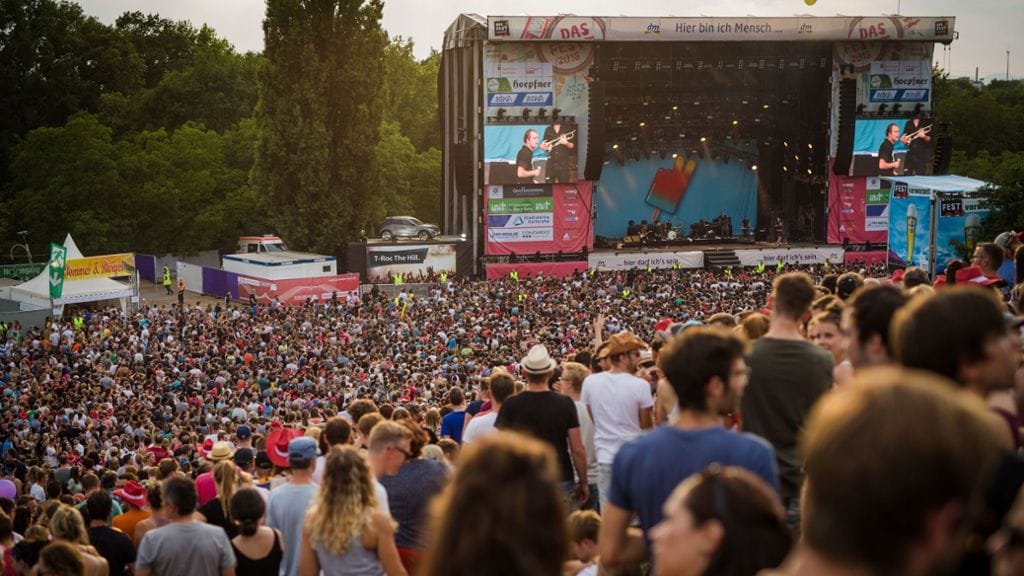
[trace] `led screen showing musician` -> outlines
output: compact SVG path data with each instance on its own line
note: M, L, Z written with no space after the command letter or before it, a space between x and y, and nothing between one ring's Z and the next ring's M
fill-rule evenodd
M880 176L931 175L933 167L934 143L933 120L928 117L916 115L910 118L870 119L858 119L855 124L853 159L851 170L851 176Z
M550 124L512 124L486 125L484 130L485 180L486 184L516 184L520 185L570 183L576 182L578 178L578 126L561 120Z

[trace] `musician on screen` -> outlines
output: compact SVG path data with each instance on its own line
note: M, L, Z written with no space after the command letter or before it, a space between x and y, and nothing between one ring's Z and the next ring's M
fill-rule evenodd
M928 163L932 156L932 138L930 134L933 121L929 118L921 118L920 114L916 114L905 125L900 140L909 147L905 159L905 165L904 174L915 175L928 175Z
M889 123L886 129L886 137L880 145L878 153L879 176L895 176L900 166L900 159L894 159L894 145L900 138L899 126L894 123Z
M549 157L546 169L546 179L548 183L567 183L576 180L570 176L571 164L570 151L576 147L572 139L575 135L575 131L563 131L562 123L556 122L546 128L540 148L547 153Z
M539 141L537 131L533 129L528 129L524 134L523 141L524 143L517 155L516 161L517 171L517 176L516 183L521 184L530 184L535 182L534 179L540 175L541 168L534 168L533 159L534 152L538 146Z

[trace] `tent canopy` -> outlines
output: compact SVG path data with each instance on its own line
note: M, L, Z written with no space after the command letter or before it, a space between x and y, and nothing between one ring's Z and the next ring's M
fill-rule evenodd
M921 189L936 192L974 192L983 187L992 185L987 182L957 175L942 175L940 176L885 176L880 179L895 183L905 183L910 189Z
M82 280L64 281L61 299L54 300L54 304L70 304L124 298L134 295L134 291L129 284L118 282L110 278L90 278ZM21 284L10 288L10 296L11 300L40 307L49 307L51 303L49 289L48 266L39 275ZM63 244L67 251L67 260L79 259L84 257L69 233Z

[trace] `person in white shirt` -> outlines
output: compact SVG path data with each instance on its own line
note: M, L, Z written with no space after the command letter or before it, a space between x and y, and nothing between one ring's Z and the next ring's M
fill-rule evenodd
M506 372L498 372L490 378L491 411L474 416L467 426L462 438L463 444L469 443L485 435L498 432L494 424L505 400L515 393L515 382L511 375Z
M590 374L590 370L582 364L575 362L567 362L562 365L562 372L554 387L556 391L571 398L575 403L580 423L580 429L586 451L587 459L588 478L590 482L590 496L587 502L580 507L584 510L592 510L597 508L597 503L600 497L597 482L599 475L596 452L594 442L595 430L593 421L586 406L581 400L581 394L583 382Z
M614 457L622 445L638 436L644 430L652 427L653 396L648 382L633 375L638 367L641 351L647 345L630 332L619 332L608 339L607 356L610 367L608 371L590 375L584 380L580 400L586 404L594 423L595 431L594 441L598 465L598 487L602 503L610 484Z

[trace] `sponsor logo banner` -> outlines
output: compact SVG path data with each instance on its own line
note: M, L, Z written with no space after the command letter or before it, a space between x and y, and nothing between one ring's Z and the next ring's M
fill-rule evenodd
M367 277L372 282L390 283L396 274L402 274L404 281L410 283L426 281L430 276L446 272L454 275L457 263L456 246L448 244L433 244L413 246L389 246L367 245Z
M836 264L844 262L845 252L841 247L819 247L817 248L800 248L737 250L736 254L743 266L755 266L761 263L768 265L773 265L779 262L787 264L822 264L827 261Z
M929 101L932 76L930 61L872 61L868 81L869 101L873 103L892 102L920 102L925 103Z
M129 253L117 254L67 260L65 275L65 281L83 280L97 278L127 276L134 272L134 253Z
M815 18L795 17L764 18L748 17L667 17L663 18L623 17L533 16L498 16L489 18L488 31L489 39L505 41L534 41L538 40L576 42L621 41L756 41L761 40L784 41L851 41L864 42L907 39L920 40L947 40L953 36L955 18L945 17L882 16L876 17L848 17L844 16Z
M514 214L540 212L550 212L553 208L553 202L551 198L537 198L531 199L510 199L488 200L488 214Z
M613 253L591 253L588 257L589 267L599 270L627 270L635 268L645 269L649 266L653 269L666 269L675 267L690 269L704 267L704 253L700 251L693 252L677 252L650 254L625 253L621 254Z
M341 299L359 291L359 275L354 273L340 275L311 278L283 279L272 280L238 275L238 291L240 299L247 300L254 294L258 303L269 304L276 298L285 305L298 306L303 305L308 297L323 302L330 299L335 291Z
M545 214L534 214L504 215L498 214L488 215L488 226L492 228L511 228L534 227L551 227L553 223L553 215L549 213Z
M551 242L554 238L554 230L550 227L544 227L542 228L520 228L508 229L504 228L496 229L488 229L487 236L487 240L490 242L511 243L516 242Z

